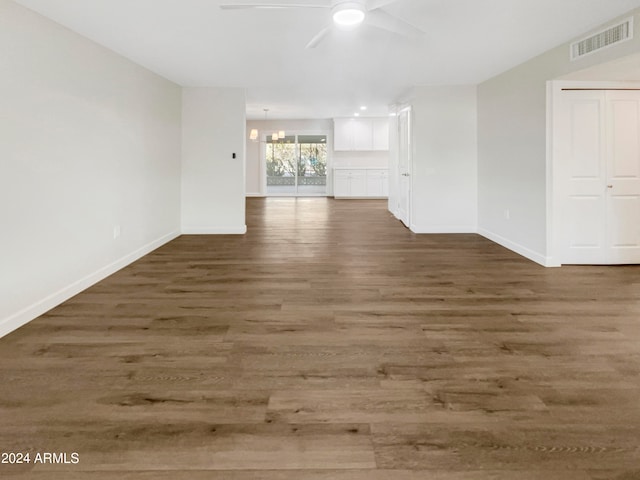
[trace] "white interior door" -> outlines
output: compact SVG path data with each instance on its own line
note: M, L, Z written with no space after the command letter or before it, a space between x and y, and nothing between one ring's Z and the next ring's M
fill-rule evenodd
M640 91L608 91L606 95L607 107L607 210L608 228L607 243L609 251L609 263L640 263Z
M404 225L410 228L411 194L411 153L412 149L411 134L411 110L408 108L401 111L398 116L398 200L397 217L402 221Z
M605 115L604 91L564 91L563 96L563 104L561 120L564 128L564 134L561 139L563 149L561 174L566 182L566 193L561 214L563 230L563 247L562 263L578 264L585 263L604 263L606 256L604 219L606 212Z
M640 263L640 92L627 91L577 90L563 92L562 111L559 117L564 134L560 140L561 167L558 171L565 180L566 189L561 213L562 229L562 264L597 264Z

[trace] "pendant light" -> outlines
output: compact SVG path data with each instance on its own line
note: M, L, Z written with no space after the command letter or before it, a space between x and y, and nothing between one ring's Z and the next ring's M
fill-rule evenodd
M274 142L285 139L286 135L285 130L279 130L271 134L271 140ZM250 132L249 139L252 141L257 141L259 136L259 130L254 128ZM267 117L269 109L264 108L265 116L264 120L266 124L267 121Z

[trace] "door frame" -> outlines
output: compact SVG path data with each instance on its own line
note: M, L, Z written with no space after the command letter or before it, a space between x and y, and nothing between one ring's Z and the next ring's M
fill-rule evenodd
M402 104L397 107L395 119L395 128L394 157L395 155L393 178L395 194L395 211L392 211L395 217L403 223L408 228L413 231L411 227L413 200L413 176L414 166L413 164L415 156L414 147L415 144L413 136L413 109L411 104ZM407 161L408 185L409 190L407 195L406 222L399 215L401 177L400 166L400 145L401 141L400 130L400 115L407 111L407 118L408 142L407 149L408 157Z
M332 132L325 130L291 130L286 132L286 136L295 136L297 145L297 137L301 135L324 135L327 139L327 166L326 187L325 194L311 195L300 195L294 193L269 194L267 190L266 161L266 154L264 145L266 145L270 134L261 132L259 137L260 143L260 183L261 195L265 197L327 197L333 195L332 178L333 152L333 141Z
M565 180L560 173L562 130L560 126L559 117L562 106L562 91L568 89L596 89L603 90L626 89L640 89L640 82L593 81L561 80L547 81L547 122L546 189L546 233L547 253L544 266L551 267L560 267L562 263L562 226L560 213L567 190L567 186Z

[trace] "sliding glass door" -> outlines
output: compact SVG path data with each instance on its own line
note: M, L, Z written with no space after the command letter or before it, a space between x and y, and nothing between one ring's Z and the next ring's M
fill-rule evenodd
M266 190L267 195L319 196L326 196L327 172L327 135L289 135L282 139L274 140L268 135L265 142Z

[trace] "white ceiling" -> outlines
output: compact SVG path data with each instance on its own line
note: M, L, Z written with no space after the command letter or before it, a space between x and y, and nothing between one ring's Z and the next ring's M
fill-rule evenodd
M220 86L243 87L247 89L247 113L249 118L263 118L263 108L269 108L269 118L325 118L351 115L361 105L368 105L368 114L386 114L388 105L410 88L417 85L476 84L585 32L640 5L640 0L400 0L384 9L426 31L423 37L410 40L366 26L352 32L335 31L315 49L305 50L305 45L319 30L330 23L330 11L317 9L257 10L221 10L218 5L235 0L14 0L44 15L183 86ZM330 0L277 0L276 3L330 3Z

